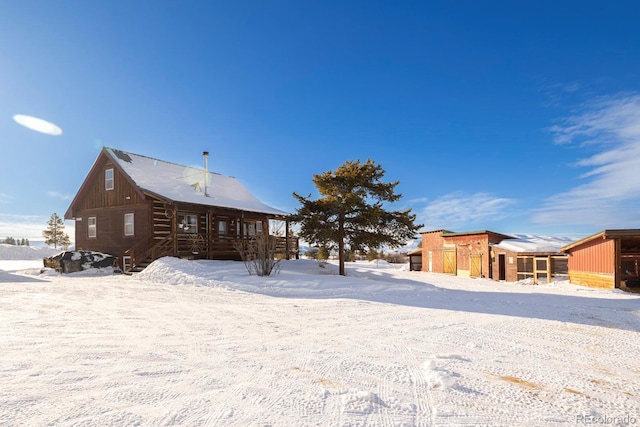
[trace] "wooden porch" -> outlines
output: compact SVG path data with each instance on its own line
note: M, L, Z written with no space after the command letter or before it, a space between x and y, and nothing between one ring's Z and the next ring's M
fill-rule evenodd
M200 206L171 204L155 201L151 221L153 231L148 238L144 239L125 251L122 262L123 272L140 271L153 261L164 256L171 256L189 259L228 260L241 260L240 253L236 248L242 246L243 242L251 240L264 233L268 233L275 241L275 256L282 259L290 259L299 257L299 242L297 238L290 235L288 223L284 219L274 218L263 215L209 208L205 210ZM285 230L276 229L274 233L270 233L270 223L275 220L285 222Z
M146 240L125 251L123 270L126 272L141 271L153 261L164 256L171 256L188 259L231 260L241 261L240 254L236 248L250 238L228 239L209 242L199 234L197 238L184 238L180 236L175 240L171 235L160 240ZM298 257L299 243L297 238L288 238L280 236L270 236L276 240L276 246L275 257L282 259L293 259Z

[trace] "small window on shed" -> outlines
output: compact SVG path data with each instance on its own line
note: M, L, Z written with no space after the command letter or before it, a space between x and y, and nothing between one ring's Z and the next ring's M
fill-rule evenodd
M532 257L522 256L517 258L517 271L523 273L533 273L534 269L533 264L534 258Z
M553 274L557 274L568 275L568 258L566 257L553 257L552 260L552 268Z
M105 190L109 191L114 189L114 168L110 168L105 170Z

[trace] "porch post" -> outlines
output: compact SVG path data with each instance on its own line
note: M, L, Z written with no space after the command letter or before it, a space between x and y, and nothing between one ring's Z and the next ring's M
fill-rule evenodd
M213 213L211 208L209 208L206 213L207 217L207 246L207 259L212 259L213 236L214 225L214 220Z
M285 219L285 259L288 260L290 259L290 255L289 226L289 218Z
M614 265L614 288L620 288L622 283L622 279L621 256L621 238L615 238L614 241L614 255L613 259Z
M174 204L172 208L172 213L173 211L172 218L171 230L173 245L173 255L177 257L178 255L178 247L177 224L177 206Z
M241 211L240 225L239 230L241 235L242 247L244 248L245 243L244 226L244 211Z

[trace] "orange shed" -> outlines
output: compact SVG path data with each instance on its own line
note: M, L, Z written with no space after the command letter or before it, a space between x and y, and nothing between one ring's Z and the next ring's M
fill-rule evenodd
M568 267L570 283L586 286L610 289L619 288L627 290L640 290L640 229L613 229L600 232L563 247L561 251L568 254Z

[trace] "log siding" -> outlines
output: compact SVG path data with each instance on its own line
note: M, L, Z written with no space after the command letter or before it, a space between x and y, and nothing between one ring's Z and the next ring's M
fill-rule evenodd
M191 258L220 259L240 259L239 254L235 247L236 242L249 237L248 232L254 233L261 228L264 233L269 233L269 219L276 219L278 215L246 211L209 205L203 205L164 199L139 188L103 149L66 213L64 218L76 220L76 249L81 250L90 250L115 255L123 268L125 259L134 265L152 261L158 257L168 255ZM178 227L178 217L182 214L195 215L197 228L193 233L185 232ZM279 247L287 249L282 257L289 258L298 254L298 241L294 238L287 238ZM133 236L125 232L125 214L133 214L134 221ZM96 217L96 238L88 238L88 217ZM219 221L225 221L227 233L220 236ZM113 174L109 173L109 185L107 190L105 171L111 169Z

